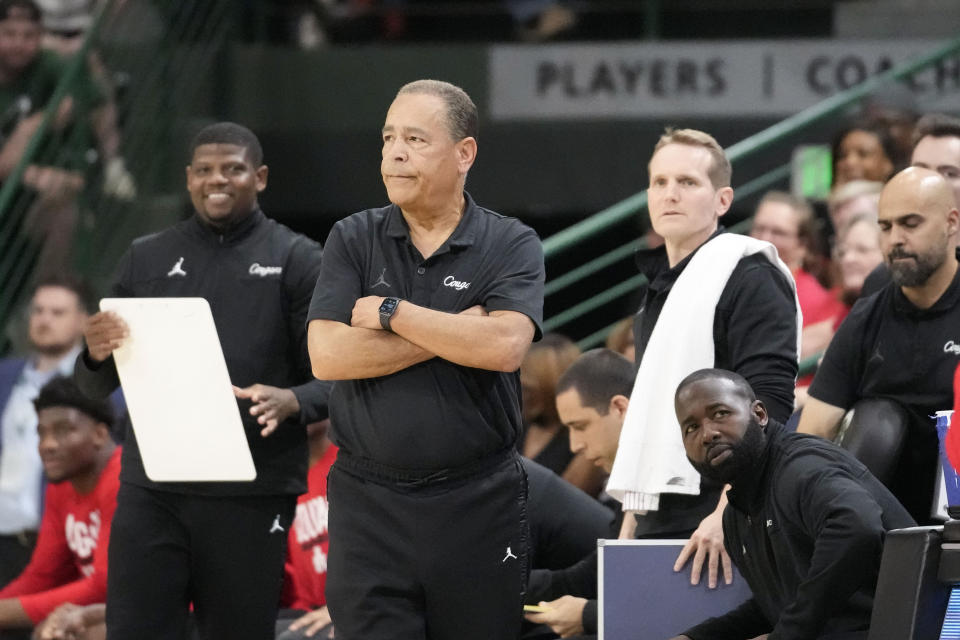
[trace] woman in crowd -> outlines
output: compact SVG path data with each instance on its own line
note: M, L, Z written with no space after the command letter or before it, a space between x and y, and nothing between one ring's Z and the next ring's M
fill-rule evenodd
M886 129L869 124L857 124L843 130L835 137L832 145L833 167L833 185L836 187L854 180L886 181L902 163L898 149L892 137Z

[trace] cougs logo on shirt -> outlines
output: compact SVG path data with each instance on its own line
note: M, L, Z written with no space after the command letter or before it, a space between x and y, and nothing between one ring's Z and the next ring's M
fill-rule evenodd
M88 521L77 520L72 513L67 516L65 527L66 540L69 548L74 552L84 566L83 571L86 576L93 572L92 555L97 546L97 540L101 525L101 519L99 510L90 511Z

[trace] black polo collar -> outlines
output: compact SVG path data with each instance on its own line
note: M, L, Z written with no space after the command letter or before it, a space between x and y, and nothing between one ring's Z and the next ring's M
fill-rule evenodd
M479 209L468 192L464 192L465 205L463 214L455 229L448 238L434 254L435 255L446 252L451 247L468 247L474 245L477 237L477 228L480 220ZM389 237L409 240L409 228L400 208L396 205L390 205L387 216L386 232Z

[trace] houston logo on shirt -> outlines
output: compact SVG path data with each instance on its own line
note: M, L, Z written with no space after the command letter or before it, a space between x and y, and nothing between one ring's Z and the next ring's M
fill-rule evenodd
M308 501L298 504L293 526L297 544L305 551L313 547L313 555L312 559L315 571L319 574L326 573L326 556L321 545L328 540L327 528L328 512L328 505L326 499L322 496L316 496Z
M89 512L88 521L79 520L75 518L74 514L68 514L65 525L66 540L69 548L77 557L85 576L89 576L93 571L92 556L97 547L97 540L101 524L101 519L99 509Z

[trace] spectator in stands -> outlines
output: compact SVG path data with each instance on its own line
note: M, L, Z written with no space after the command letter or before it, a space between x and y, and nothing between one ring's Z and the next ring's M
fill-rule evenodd
M504 0L507 9L513 17L519 37L523 40L537 42L554 39L566 33L575 27L578 21L577 15L563 0Z
M35 551L28 565L19 577L0 591L0 628L33 626L44 619L58 606L67 602L81 605L103 601L106 595L107 549L119 481L120 451L111 438L113 412L109 402L93 400L83 395L70 378L56 377L44 386L35 400L40 453L48 484L46 491L43 519Z
M848 452L822 440L788 431L771 417L746 380L730 371L710 369L695 372L683 380L676 390L676 413L688 458L703 476L731 484L723 519L725 547L750 587L754 597L728 613L708 620L677 637L692 640L716 639L745 640L760 638L866 638L886 530L913 526L915 522L884 486Z
M867 214L861 214L854 217L839 234L836 251L840 272L840 290L841 300L848 310L860 296L867 276L877 267L883 263L883 254L880 244L880 233L876 218ZM839 320L846 316L845 310Z
M32 403L43 385L57 375L71 375L74 361L81 348L81 340L87 316L86 290L77 279L63 277L41 280L35 288L29 307L28 338L31 352L27 358L12 358L0 360L0 586L5 585L22 571L30 557L41 515L41 485L42 467L37 448L36 412Z
M879 197L883 187L883 183L879 181L853 180L837 187L832 190L827 202L829 218L832 228L830 233L835 234L847 224L854 217L858 215L869 214L875 215L878 207Z
M310 309L309 342L314 375L337 380L330 410L340 452L330 474L331 540L327 596L339 638L370 640L424 636L469 638L514 637L522 623L520 605L528 558L525 484L517 444L522 429L519 367L532 341L540 335L544 275L542 249L536 234L522 223L478 207L463 188L477 153L477 108L461 88L438 80L418 80L401 87L389 108L382 131L381 172L391 205L358 212L338 222L329 234L321 272Z
M951 380L960 352L954 345L960 340L960 277L956 245L960 216L950 186L939 173L912 166L896 175L885 187L880 200L879 222L883 254L893 280L876 294L859 299L835 335L814 378L797 430L834 440L843 416L858 400L877 398L892 400L904 406L909 417L902 451L889 453L900 459L889 487L918 522L929 522L937 466L938 440L931 414L953 406Z
M63 56L71 55L77 51L82 44L84 36L93 24L97 0L35 0L42 13L42 22L44 29L43 46L52 50Z
M88 69L84 65L70 93L59 105L52 125L33 163L23 173L23 184L37 193L25 220L25 229L42 247L37 270L41 277L64 270L68 267L73 234L78 215L76 197L85 184L84 171L89 167L88 152L96 138L113 194L129 199L133 194L133 183L119 155L119 136L112 110L102 90L91 78ZM0 0L0 181L6 180L19 162L30 140L38 130L54 92L66 69L66 62L53 52L40 48L43 31L40 8L31 0Z
M299 496L294 520L288 537L286 573L292 593L291 609L300 613L292 621L288 615L281 615L276 628L277 640L300 640L311 637L329 637L332 631L331 618L326 606L325 586L329 540L327 528L327 516L329 508L327 497L327 476L339 450L328 438L329 419L307 425L309 448L309 469L307 477L307 492Z
M672 395L677 383L692 370L712 365L736 370L750 380L773 414L784 421L793 409L794 383L797 376L800 321L793 280L788 268L778 258L773 245L744 236L724 233L718 222L732 204L731 167L722 149L713 137L696 130L668 130L657 144L649 164L650 185L647 193L652 227L665 239L664 247L639 253L638 262L649 281L634 328L639 370L607 491L621 499L626 510L646 513L638 518L625 518L621 537L630 537L633 524L644 535L692 529L715 508L679 556L680 565L696 550L692 579L698 581L703 558L709 556L710 584L715 585L716 569L723 553L720 514L725 503L716 504L722 487L704 481L688 463L673 423Z
M941 174L951 187L957 204L960 205L960 119L940 114L930 114L923 117L917 122L914 132L914 146L911 156L911 165L934 170Z
M559 417L569 430L571 448L581 453L594 464L608 472L612 468L617 452L620 433L628 406L635 373L633 364L622 356L608 349L594 349L584 354L566 371L557 384L556 404ZM527 596L527 603L536 603L549 609L545 612L526 614L527 619L538 624L545 624L564 637L575 634L597 634L597 556L595 547L593 552L581 561L568 567L551 571L535 568L531 576ZM617 537L620 517L613 521L608 536ZM611 498L606 498L618 514L622 515L620 504Z
M779 256L791 271L795 282L797 295L803 317L803 334L801 348L801 359L824 350L832 336L835 319L844 310L832 294L819 284L815 276L805 269L805 263L814 232L814 221L812 207L805 201L785 192L771 191L763 196L755 212L750 233L751 237L769 242L775 246Z
M884 182L901 165L895 142L886 129L867 123L860 123L841 130L835 137L832 144L833 170L833 185L837 187L853 180L863 180Z
M546 334L541 341L532 345L521 365L520 372L522 395L522 407L525 431L520 447L521 453L526 457L551 470L595 498L601 488L606 475L581 456L572 453L567 431L556 414L556 383L565 370L578 358L581 352L577 345L568 338L559 334Z
M255 481L158 483L147 478L133 431L127 431L121 488L110 546L112 559L107 604L108 633L120 637L180 637L186 628L190 601L202 638L264 638L274 634L288 531L293 518L297 496L306 489L307 454L305 425L325 417L329 385L310 376L305 329L306 312L320 266L321 245L266 217L258 205L258 194L266 188L268 172L260 143L250 130L233 123L217 123L203 128L193 139L185 181L195 214L167 230L136 240L120 261L112 292L119 297L198 296L209 298L229 374L234 385L257 474ZM91 317L85 332L87 349L78 356L74 374L84 392L102 398L119 384L113 353L129 335L127 327L115 312L101 312Z

